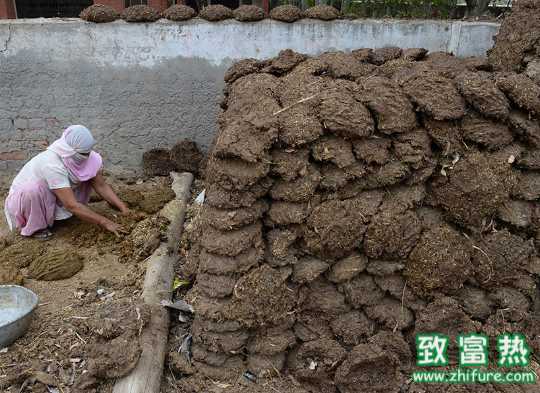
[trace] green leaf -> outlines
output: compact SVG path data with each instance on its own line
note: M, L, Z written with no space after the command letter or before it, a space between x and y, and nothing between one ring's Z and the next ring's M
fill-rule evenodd
M174 279L173 286L173 290L177 290L178 288L185 287L191 285L191 281L186 279L182 279L177 277Z

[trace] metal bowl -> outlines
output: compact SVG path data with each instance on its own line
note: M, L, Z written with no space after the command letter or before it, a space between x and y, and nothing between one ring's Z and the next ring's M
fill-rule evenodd
M13 285L0 285L0 349L10 345L27 331L31 321L33 313L38 304L38 297L35 293L24 287Z

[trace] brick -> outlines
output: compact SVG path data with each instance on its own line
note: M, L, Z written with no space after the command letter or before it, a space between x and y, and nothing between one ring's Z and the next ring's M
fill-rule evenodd
M125 8L125 4L124 0L94 0L94 4L101 4L109 6L116 10L116 11L120 13Z
M56 118L48 118L47 117L46 122L47 127L58 127L60 125L60 121Z
M34 143L35 147L41 151L42 150L43 150L49 146L49 144L48 140L35 140Z
M0 153L0 161L14 161L25 160L26 158L26 153L23 151L9 151L11 152L6 152Z
M16 129L27 129L28 127L28 119L18 118L14 120L14 125Z
M0 19L15 19L16 15L14 3L15 0L0 0Z
M13 123L12 123L11 119L0 119L0 135L5 138L7 136L11 135L14 131Z
M46 121L43 119L29 119L28 122L28 128L33 129L44 129L46 126Z
M164 11L168 6L168 1L166 0L148 0L148 5L158 10L159 11Z
M6 170L6 171L10 171L13 173L18 171L24 166L25 162L24 160L12 160L10 161L5 161L7 169Z

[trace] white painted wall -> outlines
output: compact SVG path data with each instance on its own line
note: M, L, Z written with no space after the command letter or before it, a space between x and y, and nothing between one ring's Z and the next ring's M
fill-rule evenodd
M492 38L498 29L498 23L424 20L340 20L329 22L306 19L290 24L269 20L253 23L242 23L232 20L214 23L198 19L180 23L163 20L150 24L131 24L120 21L98 25L84 22L78 19L34 19L30 20L0 21L0 41L6 49L0 53L4 56L16 55L19 51L29 50L40 56L49 56L52 60L62 56L68 60L91 57L98 66L140 66L151 67L161 60L180 57L205 59L215 66L248 57L263 58L275 56L281 49L288 48L307 54L316 54L331 50L349 50L365 47L375 48L387 46L412 47L423 47L431 51L447 51L459 56L483 55L493 44Z

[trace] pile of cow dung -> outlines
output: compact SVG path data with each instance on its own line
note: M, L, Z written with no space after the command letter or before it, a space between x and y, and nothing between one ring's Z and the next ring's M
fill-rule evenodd
M190 172L197 175L204 157L195 142L188 140L181 140L170 149L160 148L155 148L148 151L143 154L143 171L148 176L169 176L171 171L184 172Z
M110 6L95 4L84 9L80 14L80 18L87 21L98 23L111 22L121 17L128 22L154 22L163 17L172 21L185 21L195 17L198 13L192 8L183 4L173 4L161 13L152 7L145 5L135 5L124 9L120 15ZM293 5L283 5L272 8L269 14L270 19L291 23L303 18L317 19L327 21L331 21L342 17L340 11L333 6L323 5L318 5L308 8L305 12ZM251 22L260 21L266 18L265 10L255 5L241 5L233 11L232 9L220 4L213 4L203 8L198 16L208 21L215 22L233 18L241 22Z
M97 23L105 23L112 22L118 19L119 15L117 11L112 8L112 7L100 4L93 4L83 10L80 14L80 18L87 21Z
M145 22L153 22L161 18L161 13L152 7L145 5L140 4L131 6L124 9L121 14L121 18L128 22L136 22L140 23Z
M253 5L242 5L233 11L235 19L242 22L246 22L259 21L265 18L265 13L263 9L257 6Z
M206 20L215 22L227 19L233 18L233 11L229 8L223 5L219 4L214 4L205 7L199 12L199 17Z
M269 14L270 18L284 22L291 23L297 21L303 17L303 11L298 7L291 5L282 5L276 7L271 10Z
M51 281L64 279L72 277L84 267L84 258L79 254L77 252L67 253L62 249L48 251L45 256L41 256L34 260L29 267L29 277L38 280Z
M540 73L540 3L536 0L515 0L512 5L512 11L510 15L506 17L496 38L496 43L493 49L489 50L489 58L491 63L498 69L506 71L522 71L526 69L527 74L533 73L538 76ZM537 76L537 81L540 80Z
M287 50L267 61L243 60L229 69L219 129L206 168L206 199L187 261L198 265L196 283L187 296L197 312L193 324L193 365L197 372L212 379L231 380L248 370L258 376L290 373L310 392L399 392L409 388L408 376L413 366L415 332L438 332L455 338L458 333L486 332L491 337L508 330L525 333L534 352L540 350L539 296L536 285L540 271L540 210L537 202L540 195L540 125L535 116L540 110L536 83L523 74L494 73L485 59L474 58L460 59L445 53L427 54L424 49L386 49L328 53L312 58ZM499 391L496 385L475 385L475 392ZM425 385L423 392L441 391L440 385Z
M328 21L333 20L339 18L340 14L339 10L332 6L326 5L317 5L307 9L304 13L304 16L308 18L324 20Z
M193 8L183 4L174 4L166 9L163 13L163 17L170 20L175 21L181 21L188 20L196 16L196 12Z
M66 392L98 392L111 391L104 387L110 385L110 381L129 374L138 362L142 348L139 342L140 332L150 319L150 309L145 305L134 302L123 289L112 293L115 297L114 301L101 299L97 296L90 300L91 294L83 300L78 300L65 310L58 310L40 315L41 327L31 327L31 332L17 341L2 358L7 375L0 375L0 391L5 392L18 391L48 392L53 389ZM69 344L74 341L71 336L78 337L78 344ZM49 353L52 347L56 348L51 356L43 355Z

